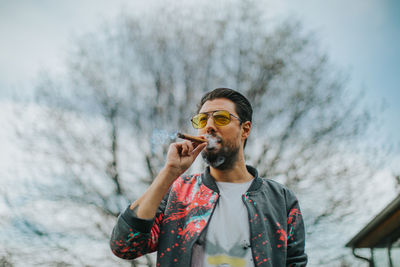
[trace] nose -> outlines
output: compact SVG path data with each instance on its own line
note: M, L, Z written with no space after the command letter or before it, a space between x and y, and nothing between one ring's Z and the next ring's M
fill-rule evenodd
M212 116L209 116L207 120L207 123L205 127L204 126L204 130L205 130L207 134L215 133L217 129L216 130L216 126L214 120Z

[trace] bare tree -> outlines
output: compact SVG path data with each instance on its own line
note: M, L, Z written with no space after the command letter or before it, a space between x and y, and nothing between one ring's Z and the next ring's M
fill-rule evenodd
M362 160L357 160L349 149L349 145L356 149L357 138L368 128L371 115L362 108L359 96L350 96L346 90L347 78L330 64L329 59L319 48L312 34L307 33L298 22L273 20L264 14L258 1L231 1L223 6L204 4L199 7L163 5L142 16L123 14L114 22L106 24L98 31L81 37L74 45L67 63L68 74L62 78L44 74L37 85L36 103L40 108L30 130L20 129L21 136L31 150L46 156L46 166L40 166L40 176L51 177L34 184L37 194L31 194L31 202L44 202L57 203L48 211L54 214L76 213L74 220L86 221L76 229L68 223L63 224L52 246L64 249L82 262L88 261L74 253L73 242L63 242L62 231L83 235L88 240L106 243L116 216L150 183L163 164L168 142L156 142L157 137L165 135L167 139L175 130L190 131L189 119L202 93L217 87L230 87L243 92L254 105L253 131L246 149L248 161L257 167L261 176L280 181L296 191L302 201L310 238L319 231L321 225L339 220L351 212L352 189L360 184L357 177L368 176L371 170ZM40 225L44 224L33 216L25 219ZM51 228L47 226L39 236L47 235ZM148 258L143 263L151 266L152 260ZM134 261L133 266L141 264Z
M14 266L10 260L8 255L4 255L6 256L1 256L0 261L0 266L3 267L12 267Z

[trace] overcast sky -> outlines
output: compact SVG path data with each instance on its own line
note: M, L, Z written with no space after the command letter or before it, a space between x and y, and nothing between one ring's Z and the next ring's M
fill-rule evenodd
M351 85L355 88L366 87L368 102L385 102L386 109L385 114L384 131L396 145L400 145L400 25L400 1L396 0L296 0L271 0L274 4L267 7L268 11L298 18L307 30L312 30L317 33L323 49L327 51L332 61L344 70L350 73L352 80ZM40 69L49 69L62 72L65 54L71 43L72 37L93 30L105 19L112 19L123 9L134 10L145 5L143 0L86 0L82 1L72 0L59 1L47 0L0 0L0 99L7 99L14 90L27 90Z
M334 62L344 69L349 71L352 79L352 85L356 88L365 87L370 102L384 100L386 108L384 122L385 131L394 142L400 145L400 15L400 0L327 0L323 1L317 0L303 0L299 1L289 0L282 0L285 10L299 18L307 28L315 30L321 38L321 42Z

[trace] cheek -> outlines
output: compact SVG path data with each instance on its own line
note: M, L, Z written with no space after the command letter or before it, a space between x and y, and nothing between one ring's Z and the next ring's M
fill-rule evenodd
M205 127L201 129L198 129L197 131L197 135L205 135L206 133Z
M232 131L228 131L226 137L227 135L226 141L230 144L236 146L240 145L241 141L241 135L240 131L236 131L230 130Z

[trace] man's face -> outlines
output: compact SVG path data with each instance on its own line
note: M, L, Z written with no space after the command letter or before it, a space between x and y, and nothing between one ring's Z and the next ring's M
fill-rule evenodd
M210 113L206 126L203 128L198 130L198 134L201 135L209 136L209 144L202 152L203 159L211 166L217 169L223 170L230 169L234 165L238 158L238 155L242 147L242 128L239 120L231 116L231 120L227 125L221 126L216 125ZM239 117L235 110L235 104L230 100L223 98L206 101L198 113L212 112L218 110L225 110L234 115Z

